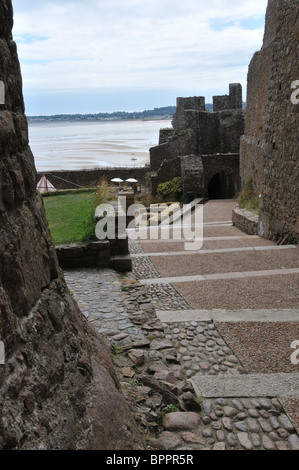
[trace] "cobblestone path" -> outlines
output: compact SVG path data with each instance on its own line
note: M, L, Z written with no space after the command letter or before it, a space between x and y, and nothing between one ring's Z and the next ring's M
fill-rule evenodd
M205 205L206 219L204 246L209 252L196 256L205 257L204 263L189 254L182 253L182 246L172 241L167 242L155 241L129 242L133 263L133 272L124 277L109 269L70 271L65 273L68 285L86 318L101 333L107 335L116 352L122 389L133 407L137 422L144 433L148 448L164 449L223 450L299 450L299 366L291 363L291 342L299 338L298 267L298 249L294 247L279 250L269 241L247 236L235 228L220 221L228 221L234 201L215 201ZM218 384L236 379L246 382L245 378L257 376L260 381L240 389L244 395L226 396L225 389ZM181 282L181 276L204 276L209 268L215 278L202 281ZM252 250L234 250L234 245L239 248L258 247L259 261L252 270ZM263 387L263 379L270 381L266 385L270 391L272 383L280 387L278 395L268 396ZM242 265L244 272L252 272L250 278L230 278L230 274L239 270ZM227 257L227 246L230 252L240 258L240 266L237 258L232 265ZM166 274L177 281L163 282ZM216 263L213 245L219 250Z

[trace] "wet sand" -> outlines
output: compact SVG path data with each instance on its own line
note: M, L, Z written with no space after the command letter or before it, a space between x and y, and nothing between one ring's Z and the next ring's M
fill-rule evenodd
M35 163L38 171L94 169L100 167L144 167L149 161L149 149L158 144L159 134L159 129L170 126L170 121L137 121L97 122L48 122L29 124L30 145L35 159Z

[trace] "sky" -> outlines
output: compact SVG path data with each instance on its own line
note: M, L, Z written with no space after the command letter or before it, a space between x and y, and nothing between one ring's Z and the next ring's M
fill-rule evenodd
M13 0L14 10L14 39L17 43L22 72L25 103L27 115L40 115L108 112L119 111L141 111L158 107L176 105L176 97L205 96L207 102L212 102L212 95L228 94L229 83L241 83L243 87L243 99L246 100L246 86L248 67L253 54L262 47L267 0L51 0Z

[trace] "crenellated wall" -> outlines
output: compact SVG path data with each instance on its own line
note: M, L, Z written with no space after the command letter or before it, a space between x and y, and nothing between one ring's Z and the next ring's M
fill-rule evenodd
M240 136L244 133L244 113L242 109L242 88L240 84L230 84L230 94L214 98L214 105L218 110L214 112L205 111L205 99L201 97L177 98L177 111L173 118L173 129L160 130L160 145L150 149L151 170L158 172L156 176L152 177L152 190L154 195L159 184L169 180L176 176L182 177L184 195L192 191L197 197L208 197L209 174L208 168L214 165L212 179L217 173L228 172L228 179L235 178L231 185L236 191L229 190L229 194L236 196L240 189L239 162ZM202 159L203 155L207 163L203 166ZM218 153L222 158L215 158Z

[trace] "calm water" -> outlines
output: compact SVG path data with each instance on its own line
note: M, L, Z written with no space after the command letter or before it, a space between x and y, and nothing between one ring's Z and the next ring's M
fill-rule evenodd
M149 148L158 144L160 128L171 127L171 121L123 121L101 122L76 122L42 123L29 123L29 131L30 145L34 155L37 171L43 171L77 169L83 169L110 166L143 166L149 162Z

